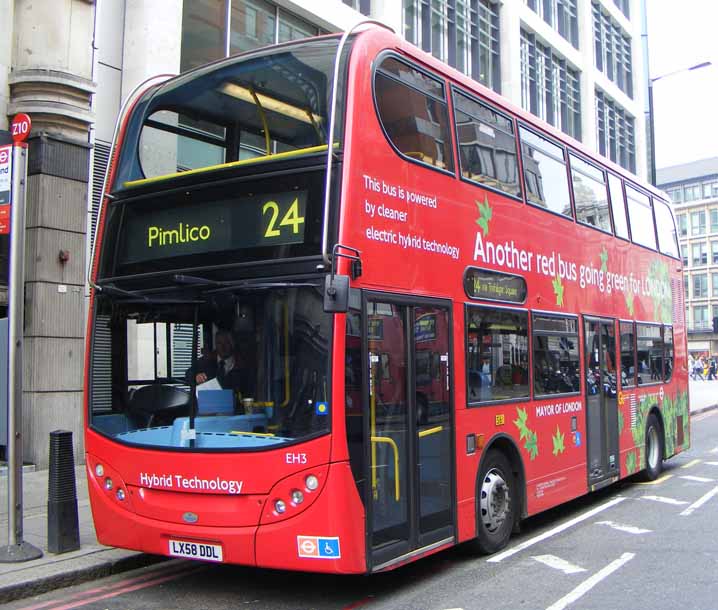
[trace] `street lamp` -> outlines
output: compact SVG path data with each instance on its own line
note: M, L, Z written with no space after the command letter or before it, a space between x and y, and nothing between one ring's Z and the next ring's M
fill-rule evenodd
M655 186L656 184L655 140L655 126L653 100L653 83L664 78L685 72L691 71L713 65L711 61L706 61L701 63L685 68L666 73L653 78L648 78L648 95L650 138L650 152L651 184Z

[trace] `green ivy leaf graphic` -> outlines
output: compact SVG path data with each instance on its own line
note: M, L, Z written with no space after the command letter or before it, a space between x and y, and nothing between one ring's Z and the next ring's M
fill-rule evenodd
M634 296L632 292L629 292L625 294L625 299L626 303L630 316L634 316Z
M480 201L475 201L480 216L475 222L481 227L484 237L488 236L489 230L489 222L492 217L492 209L488 202L488 198L489 197L485 196L484 203L478 202Z
M624 416L622 411L618 411L618 420L619 436L623 431L625 423Z
M524 446L529 453L529 458L533 461L538 454L537 438L537 434L533 431L529 431L529 435Z
M608 254L606 247L604 246L600 254L601 266L601 271L606 272L607 272L607 268Z
M520 439L524 439L524 438L529 436L530 432L526 424L527 418L527 414L525 410L517 407L517 411L518 417L514 422L518 429L520 433Z
M562 453L565 451L564 438L564 434L560 432L559 426L557 426L555 435L552 436L553 444L553 455L556 456L560 453Z
M636 469L636 457L634 452L630 452L626 458L626 470L628 474L634 473Z
M672 292L670 286L669 267L664 261L654 261L649 269L648 278L654 287L651 297L653 301L655 319L667 323L671 323L672 317Z
M556 297L556 304L563 307L564 288L560 276L555 276L552 282L553 290Z

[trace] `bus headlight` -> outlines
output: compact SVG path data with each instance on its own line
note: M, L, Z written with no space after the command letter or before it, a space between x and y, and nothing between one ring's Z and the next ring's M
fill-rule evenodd
M311 491L315 491L318 487L319 483L318 479L315 475L311 474L306 477L305 483L307 490Z
M113 482L111 478L109 477L107 477L104 482L105 488L108 491L113 489Z
M125 497L125 492L123 488L118 488L116 492L116 498L120 501L124 501L126 496Z
M282 500L276 500L274 505L275 511L275 512L279 514L283 514L286 510L286 503Z
M291 491L291 500L294 505L298 505L302 503L304 500L304 495L300 490L296 489Z
M95 468L95 473L97 477L103 477L104 475L104 467L100 464L98 463Z

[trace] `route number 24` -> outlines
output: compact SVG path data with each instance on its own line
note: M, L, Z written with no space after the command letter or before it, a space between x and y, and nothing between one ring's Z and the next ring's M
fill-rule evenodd
M268 214L270 215L268 224L264 234L265 238L281 237L283 227L291 227L291 233L296 235L300 233L300 225L305 222L304 217L299 215L299 207L298 198L295 198L280 220L279 219L281 213L280 206L274 201L269 201L264 204L262 210L263 215Z

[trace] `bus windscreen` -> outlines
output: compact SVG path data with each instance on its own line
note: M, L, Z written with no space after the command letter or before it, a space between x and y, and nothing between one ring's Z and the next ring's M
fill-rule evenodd
M322 38L311 42L262 50L191 71L149 90L137 103L126 130L126 140L119 162L117 176L112 188L115 193L164 181L182 175L212 172L230 167L242 166L253 167L264 162L326 153L334 64L338 43L338 38ZM341 136L341 121L337 121L336 143Z

